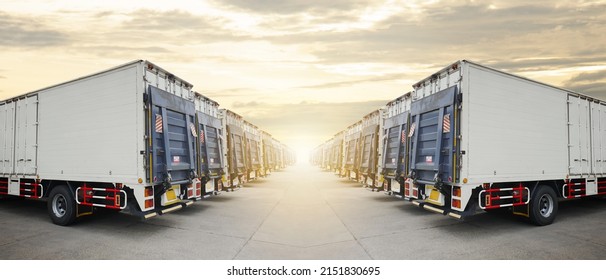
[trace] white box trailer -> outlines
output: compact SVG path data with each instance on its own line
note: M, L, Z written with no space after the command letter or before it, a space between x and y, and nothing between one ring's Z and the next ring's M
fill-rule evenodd
M414 85L415 97L411 110L411 125L408 133L410 149L410 175L405 186L415 204L436 212L459 218L477 213L481 209L487 210L508 207L515 213L529 217L535 224L544 225L552 223L558 210L558 200L594 195L606 195L606 103L588 96L503 72L462 59Z
M0 102L0 195L12 195L40 199L47 198L49 214L54 223L64 225L71 223L79 216L90 214L95 206L121 210L147 218L178 209L193 202L187 197L187 190L198 186L195 176L194 143L194 119L195 111L191 89L192 85L148 61L139 60L88 76L5 100Z
M222 190L222 180L225 170L226 164L223 157L223 152L225 148L223 145L224 132L219 113L219 104L215 101L201 94L196 92L195 99L196 114L199 134L199 140L197 144L197 162L198 172L201 183L204 187L202 196L205 197L216 194Z
M245 138L246 156L246 160L245 164L246 168L246 180L251 181L256 179L261 176L263 172L262 151L261 144L262 146L261 136L261 132L258 127L249 122L244 119L243 126L244 134Z
M274 157L275 151L273 145L273 139L271 135L267 132L261 130L262 140L262 145L263 169L262 167L263 172L263 176L268 176L271 172L275 170L275 155ZM321 162L321 153L318 159L318 163Z
M405 94L387 103L384 109L385 113L383 120L383 132L381 141L383 142L383 152L380 161L382 165L381 173L383 180L383 186L386 194L404 198L404 182L408 173L408 154L407 135L410 112L410 108L412 99L412 91Z
M378 140L381 138L383 131L383 109L378 109L364 116L362 120L362 127L359 150L360 148L360 166L359 170L360 178L360 182L364 186L378 191L382 186L382 182L379 175L381 172L382 164L379 159L382 157L383 149L383 142Z
M242 186L242 184L246 182L246 141L243 126L244 119L239 115L227 109L220 109L220 116L223 128L226 133L226 137L223 140L223 146L226 147L223 154L224 161L226 164L224 170L225 176L223 181L223 185L226 189L224 190L232 191Z
M344 165L344 152L345 154L344 141L345 131L340 131L333 137L332 141L332 145L330 155L330 169L334 174L338 175L342 173L342 169ZM279 165L283 168L283 164Z
M349 179L353 180L358 181L360 177L360 171L359 173L361 157L360 149L360 145L362 130L362 122L361 120L351 125L345 130L344 139L344 154L343 171L341 175Z

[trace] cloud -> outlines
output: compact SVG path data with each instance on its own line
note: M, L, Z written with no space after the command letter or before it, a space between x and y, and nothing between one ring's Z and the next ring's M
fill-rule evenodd
M258 0L254 1L244 0L224 0L222 1L214 1L215 3L237 8L251 12L264 14L273 13L285 14L300 13L308 11L324 12L332 10L340 10L338 11L357 9L365 7L376 1L364 0L333 0L329 1L323 0L283 0L279 1L269 0Z
M606 80L606 70L600 70L602 71L588 72L584 72L576 75L567 81L567 84L575 84L580 83L593 82L602 80Z
M305 89L320 89L340 87L344 87L353 86L359 84L373 82L380 82L397 80L402 79L408 76L404 74L393 74L391 75L386 75L364 79L353 80L345 81L334 82L324 83L306 86L298 87Z
M592 96L598 98L602 100L606 100L606 70L599 71L589 72L584 72L576 75L564 82L564 87L572 90Z
M596 54L603 60L602 51L606 42L602 33L605 27L606 4L597 4L580 8L576 7L549 5L537 6L525 4L499 8L494 8L488 4L464 2L464 4L439 2L422 8L416 13L404 12L378 23L372 28L342 32L330 30L289 35L274 38L273 42L281 44L298 44L313 43L314 47L309 51L318 58L320 63L390 62L434 64L443 66L453 61L464 58L482 61L490 61L494 64L509 64L509 68L518 68L527 67L528 60L511 60L515 58L555 57L570 58L562 63L575 63L580 59L587 62ZM532 64L539 64L544 61L537 61Z
M152 46L132 47L121 46L115 45L89 45L77 47L79 51L97 55L103 57L125 57L131 59L138 58L136 57L146 58L152 55L167 55L173 53L165 48ZM135 58L132 54L136 54Z
M208 18L201 16L196 16L188 12L178 10L170 11L158 11L143 9L127 14L128 19L122 23L121 28L122 29L145 31L173 31L181 33L182 32L202 29L207 30L213 27L209 22ZM100 16L105 17L109 15L101 13Z
M30 16L20 16L10 15L0 11L0 46L21 48L28 47L47 47L67 44L70 40L69 36L65 33L46 26L42 21Z
M312 141L319 142L330 137L350 125L356 122L369 113L380 108L386 104L389 100L373 100L362 102L344 102L340 103L318 102L309 102L274 104L268 104L254 101L252 102L234 102L232 105L233 110L242 116L247 120L263 129L268 128L268 132L279 139L289 142L293 142L297 140L296 138L305 137Z

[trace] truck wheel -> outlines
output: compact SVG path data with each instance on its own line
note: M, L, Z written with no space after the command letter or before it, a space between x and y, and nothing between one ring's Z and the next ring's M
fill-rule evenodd
M555 219L557 213L558 207L558 201L557 196L552 188L544 185L539 185L534 191L531 196L530 205L530 211L529 216L531 221L535 224L541 226L552 224Z
M62 226L66 226L74 222L76 218L76 202L72 193L67 186L63 185L55 186L50 193L49 198L47 204L47 209L50 217L53 223Z

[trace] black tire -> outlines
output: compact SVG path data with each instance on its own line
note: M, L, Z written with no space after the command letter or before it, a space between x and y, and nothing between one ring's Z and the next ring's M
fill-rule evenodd
M64 185L54 186L49 195L47 206L48 213L53 223L62 226L66 226L72 224L76 219L76 202L73 194L67 186Z
M530 210L529 217L532 223L539 226L544 226L553 223L557 214L558 208L558 198L553 188L543 185L539 185L534 191L531 195L530 206Z

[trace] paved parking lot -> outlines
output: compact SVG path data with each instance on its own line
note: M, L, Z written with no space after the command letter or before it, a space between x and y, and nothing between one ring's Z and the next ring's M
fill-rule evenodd
M359 184L345 180L311 166L300 165L290 167L232 193L226 193L195 204L186 209L146 221L118 213L104 212L84 219L69 228L52 225L46 213L46 204L42 202L10 199L0 199L0 259L606 259L606 199L591 199L561 203L559 215L554 224L546 227L536 227L519 218L504 214L483 214L462 222L426 211L398 199L364 189Z

